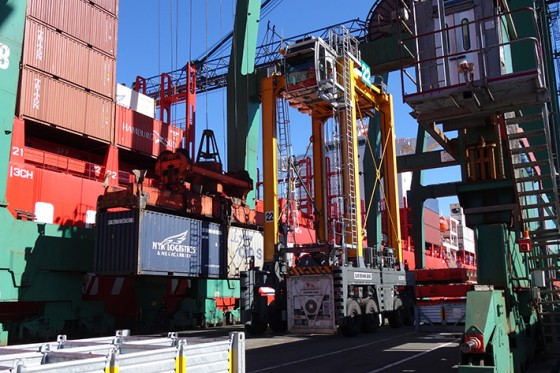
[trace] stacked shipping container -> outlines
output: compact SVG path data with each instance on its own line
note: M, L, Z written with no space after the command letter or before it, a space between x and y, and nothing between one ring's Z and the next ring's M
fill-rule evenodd
M99 1L92 3L81 0L28 0L19 102L19 115L42 123L55 126L107 142L113 142L114 126L114 101L116 57L117 7L117 0Z

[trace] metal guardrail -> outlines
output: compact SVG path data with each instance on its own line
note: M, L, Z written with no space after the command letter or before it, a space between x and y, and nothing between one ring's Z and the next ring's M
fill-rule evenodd
M525 48L527 58L533 57L533 67L528 70L536 70L542 74L543 52L539 39L532 37L525 37L486 45L486 30L491 27L501 29L510 17L521 15L528 15L532 21L532 27L536 30L538 29L536 13L534 9L526 7L475 20L467 24L469 28L472 24L477 45L470 49L463 51L451 53L447 51L438 53L434 51L430 54L422 57L411 52L406 46L409 42L414 43L418 51L421 40L434 39L445 40L440 35L446 35L455 30L460 29L465 25L456 25L405 38L400 41L402 48L401 59L403 52L414 59L413 66L417 76L412 76L402 63L401 76L401 82L404 98L429 91L435 91L455 85L447 74L443 75L438 87L432 88L425 88L424 73L429 70L441 66L448 68L451 61L459 60L467 55L475 56L480 75L479 79L484 81L518 75L520 72L510 71L506 72L490 73L489 64L490 54L522 44L519 48ZM412 88L413 92L407 92L406 87ZM408 80L409 84L405 84Z
M108 373L119 372L149 373L154 372L191 372L205 373L224 372L245 373L245 340L243 332L232 332L227 339L209 342L188 343L187 339L179 339L177 333L171 333L165 338L132 337L125 331L118 331L115 337L96 338L67 341L64 335L59 336L56 342L9 346L0 348L0 372L20 373L29 372L104 372Z

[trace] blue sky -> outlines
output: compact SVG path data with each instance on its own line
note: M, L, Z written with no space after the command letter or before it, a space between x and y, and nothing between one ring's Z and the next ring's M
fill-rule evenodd
M232 29L235 10L235 0L121 0L119 6L119 23L117 65L117 81L129 85L137 75L149 77L181 67L190 59L196 59L202 55ZM274 25L277 32L288 37L356 18L365 20L374 1L353 1L344 3L313 0L275 0L266 18L261 18L261 29L258 44L260 44L267 24ZM208 126L215 131L222 158L226 154L224 137L226 116L225 101L225 90L209 92L197 95L197 142L202 130ZM389 79L388 90L394 95L397 137L416 137L417 124L408 114L411 109L402 103L402 96L400 90L400 74L392 73ZM300 132L309 129L310 118L293 112L290 116L292 128L298 126L298 136L291 135L295 153L303 153L308 143L309 134ZM441 174L449 174L448 170L443 169L438 172L432 172L424 179L445 181ZM447 200L440 203L443 212L447 213Z

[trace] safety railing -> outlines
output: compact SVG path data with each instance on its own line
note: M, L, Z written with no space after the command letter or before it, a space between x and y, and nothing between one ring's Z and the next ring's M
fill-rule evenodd
M245 340L243 332L231 332L229 338L209 342L187 343L187 339L180 339L176 333L169 333L167 338L130 337L126 331L119 331L115 337L97 338L67 341L65 335L60 335L56 342L25 345L19 345L0 348L0 371L21 372L111 372L125 371L148 372L226 372L245 373Z
M531 17L536 36L538 30L535 10L531 8L522 8L515 10L457 25L401 39L399 51L401 63L401 86L404 100L416 95L436 92L442 89L465 85L480 81L484 84L490 83L494 80L501 80L534 72L540 75L544 75L542 46L539 39L534 36L519 38L512 40L499 40L496 44L488 41L492 39L507 39L506 32L514 17ZM469 33L474 32L474 38L469 38L470 48L456 52L450 52L450 36L467 29ZM524 54L523 65L513 71L510 51L514 48L522 49ZM405 65L403 61L411 56L413 60L412 67L414 75L410 71L410 64ZM418 54L410 50L408 45L415 45Z

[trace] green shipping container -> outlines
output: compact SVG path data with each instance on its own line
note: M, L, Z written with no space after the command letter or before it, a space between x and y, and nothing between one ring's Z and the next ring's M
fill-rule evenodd
M19 69L21 58L23 37L24 33L25 16L27 1L23 0L5 0L0 3L0 138L0 205L6 205L6 188L11 142L11 138L18 86L18 81L20 73Z
M213 280L198 280L198 297L201 298L211 299L220 298L240 298L240 289L239 280Z

